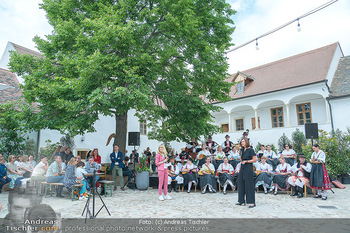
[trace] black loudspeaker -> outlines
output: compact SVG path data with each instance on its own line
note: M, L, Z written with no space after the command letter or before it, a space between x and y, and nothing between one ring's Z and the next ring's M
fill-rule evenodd
M140 132L129 132L128 139L128 146L139 146L140 144Z
M305 133L306 139L318 139L318 124L316 123L305 123Z

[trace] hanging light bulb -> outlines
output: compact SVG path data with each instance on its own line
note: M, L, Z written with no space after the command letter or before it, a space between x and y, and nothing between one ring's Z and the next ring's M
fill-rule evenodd
M298 20L297 31L300 32L301 31L300 22L299 24L299 19L296 20Z
M256 50L259 50L258 39L256 39Z

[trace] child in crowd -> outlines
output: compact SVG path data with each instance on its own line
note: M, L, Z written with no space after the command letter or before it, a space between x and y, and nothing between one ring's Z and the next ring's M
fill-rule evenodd
M86 193L87 189L89 191L90 189L87 180L83 177L85 176L83 175L88 173L84 168L85 165L84 162L80 162L75 166L77 166L76 171L77 182L84 185L80 191L79 196L79 200L83 200L86 199Z

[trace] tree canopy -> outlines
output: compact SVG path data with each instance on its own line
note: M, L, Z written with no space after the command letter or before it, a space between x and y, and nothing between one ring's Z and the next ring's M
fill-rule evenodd
M69 132L73 135L94 131L94 124L101 114L116 117L116 133L122 126L126 135L125 117L129 109L135 109L139 118L145 120L153 129L148 136L162 141L187 140L191 137L197 138L201 135L208 135L219 131L219 127L212 124L211 112L219 109L210 102L229 100L228 94L233 84L226 82L228 65L225 52L231 44L231 35L234 29L231 17L235 12L225 0L48 0L43 0L41 7L46 11L48 20L53 27L52 33L44 38L35 37L34 41L43 56L39 58L13 53L10 62L11 70L24 78L23 94L27 102L36 102L40 111L36 115L35 128L44 128L57 129L63 132ZM123 139L115 139L123 144Z

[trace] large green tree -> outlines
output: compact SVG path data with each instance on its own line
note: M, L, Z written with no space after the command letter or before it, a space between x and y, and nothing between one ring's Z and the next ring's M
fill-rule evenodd
M146 119L148 124L154 129L149 133L150 137L161 141L182 140L218 132L219 128L213 125L210 112L218 110L211 102L228 100L231 84L226 82L228 65L224 52L228 49L234 29L231 16L235 13L224 0L51 0L43 0L41 7L46 11L49 22L53 28L52 34L44 38L34 37L38 50L44 54L41 58L13 53L10 62L11 70L24 78L23 94L28 102L37 102L40 110L36 117L36 127L43 128L58 129L62 132L69 131L72 135L95 131L93 125L100 115L115 116L116 121L115 142L125 149L127 128L127 114L129 109L135 109L140 119Z

